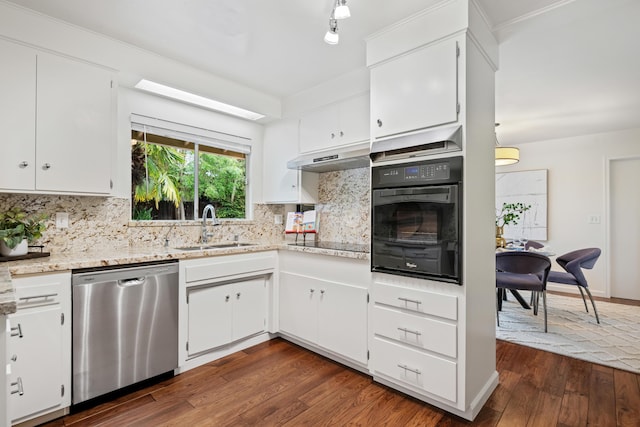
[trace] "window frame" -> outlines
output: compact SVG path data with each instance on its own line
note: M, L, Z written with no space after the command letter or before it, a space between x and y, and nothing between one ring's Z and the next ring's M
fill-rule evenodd
M201 145L224 151L228 150L244 155L245 167L245 218L221 218L225 221L245 221L251 219L250 199L251 187L251 157L252 151L251 138L214 131L179 123L131 113L130 132L137 131L183 141L193 144L193 148L184 146L184 149L193 150L195 159L199 159ZM199 180L200 161L194 161L194 195L198 194L200 185ZM194 221L201 221L201 215L198 197L194 197ZM131 217L130 221L146 223L154 220L136 220ZM170 220L155 220L166 222L186 221L179 219ZM163 145L157 142L147 142L150 144Z

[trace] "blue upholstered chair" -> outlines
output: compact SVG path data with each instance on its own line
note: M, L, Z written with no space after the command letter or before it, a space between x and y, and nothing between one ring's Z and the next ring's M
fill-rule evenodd
M582 268L592 269L601 254L600 248L587 248L570 252L557 257L556 262L567 272L562 272L550 271L548 281L551 282L577 286L583 300L587 313L588 309L583 290L586 291L592 304L597 322L599 324L599 316L593 299L588 287L587 281L583 273Z
M500 252L496 254L497 320L497 325L500 326L499 321L499 312L502 306L502 295L506 289L513 290L526 290L542 294L544 314L544 328L547 333L546 285L551 265L549 258L543 255L535 253L520 251L515 252ZM538 309L538 298L534 298L533 312L537 315Z

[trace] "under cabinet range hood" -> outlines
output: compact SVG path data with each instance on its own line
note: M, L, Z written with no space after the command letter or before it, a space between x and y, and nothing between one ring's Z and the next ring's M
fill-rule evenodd
M429 129L409 134L395 136L373 141L371 147L371 151L370 155L372 162L376 162L417 157L447 152L460 151L462 148L462 125L457 125L433 129Z
M352 145L345 147L339 147L311 153L303 154L287 162L288 169L295 169L314 172L324 172L342 170L366 167L370 167L370 150L369 141Z

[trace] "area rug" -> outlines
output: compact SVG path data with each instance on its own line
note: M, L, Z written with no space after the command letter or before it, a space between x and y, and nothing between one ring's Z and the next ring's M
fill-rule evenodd
M544 332L544 320L541 300L538 316L533 316L533 311L522 308L510 294L509 301L504 301L500 317L500 326L496 328L496 338L507 341L604 365L633 372L640 373L640 307L596 301L601 324L597 324L589 300L589 313L586 313L582 299L554 294L547 294L548 318L548 333ZM524 297L527 301L530 293L524 293Z

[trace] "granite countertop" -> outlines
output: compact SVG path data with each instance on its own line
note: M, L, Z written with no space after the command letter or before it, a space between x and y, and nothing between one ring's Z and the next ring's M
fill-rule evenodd
M0 268L6 268L11 275L35 274L84 268L88 268L177 259L188 259L282 249L359 259L369 259L369 255L362 246L362 251L343 250L306 246L295 246L279 243L257 243L247 246L230 247L199 250L183 250L172 248L131 247L127 249L78 252L53 253L50 257L7 262L0 264Z
M77 269L119 265L176 259L188 259L272 250L286 250L364 260L369 259L368 247L361 245L346 245L334 247L323 247L316 245L296 245L277 243L258 243L248 246L241 246L188 251L171 248L163 248L133 247L123 250L105 250L81 252L76 253L70 252L55 254L45 258L38 258L8 262L0 264L0 314L9 314L16 311L16 303L14 290L11 281L11 276L44 273Z
M6 267L0 266L0 315L4 315L14 313L16 312L16 302L14 290L12 285L11 278L9 271Z

